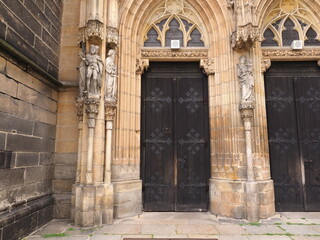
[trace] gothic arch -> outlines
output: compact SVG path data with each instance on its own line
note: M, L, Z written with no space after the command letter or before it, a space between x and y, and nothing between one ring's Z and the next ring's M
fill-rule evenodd
M272 15L272 11L280 7L280 4L284 2L290 3L293 2L298 2L300 8L306 9L309 11L304 13L308 16L308 20L312 20L313 24L315 24L319 25L320 23L320 3L316 1L310 0L278 0L274 1L266 0L261 0L258 5L257 8L257 13L258 25L260 29L264 29L265 25L272 20ZM273 16L273 17L277 17L278 16Z

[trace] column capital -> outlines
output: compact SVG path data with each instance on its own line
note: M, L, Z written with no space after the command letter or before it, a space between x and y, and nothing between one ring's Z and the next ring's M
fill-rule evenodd
M136 62L136 74L138 75L142 75L146 69L147 71L149 67L149 59L137 59Z

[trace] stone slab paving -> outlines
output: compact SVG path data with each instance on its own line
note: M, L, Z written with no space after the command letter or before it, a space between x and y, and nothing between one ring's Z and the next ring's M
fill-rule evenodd
M65 220L54 220L25 239L30 240L43 240L47 239L54 240L122 240L125 238L188 238L205 238L209 239L216 238L219 240L320 240L320 222L320 213L290 213L282 213L277 215L273 218L262 220L258 223L251 223L244 220L239 220L221 217L217 217L209 213L145 213L139 216L124 219L116 220L113 225L106 225L96 228L81 228L74 226ZM66 236L57 238L53 234L60 234L62 233ZM45 234L51 234L51 238L45 238Z

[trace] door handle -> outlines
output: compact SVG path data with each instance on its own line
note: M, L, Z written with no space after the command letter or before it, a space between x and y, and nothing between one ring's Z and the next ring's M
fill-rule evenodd
M314 161L312 160L305 159L304 162L308 164L312 163Z

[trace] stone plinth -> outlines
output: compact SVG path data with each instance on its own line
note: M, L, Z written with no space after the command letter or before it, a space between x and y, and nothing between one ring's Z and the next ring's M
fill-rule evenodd
M140 180L133 180L129 181L113 182L114 190L114 217L117 218L121 218L139 215L140 214L142 213L142 181Z
M245 181L237 181L225 179L210 179L210 210L213 214L225 216L235 218L246 218L246 210L247 206L249 206L251 201L258 201L258 209L249 209L258 213L260 218L269 218L275 214L274 203L273 180L259 181L255 181L251 187L252 184ZM251 192L248 195L248 189Z

